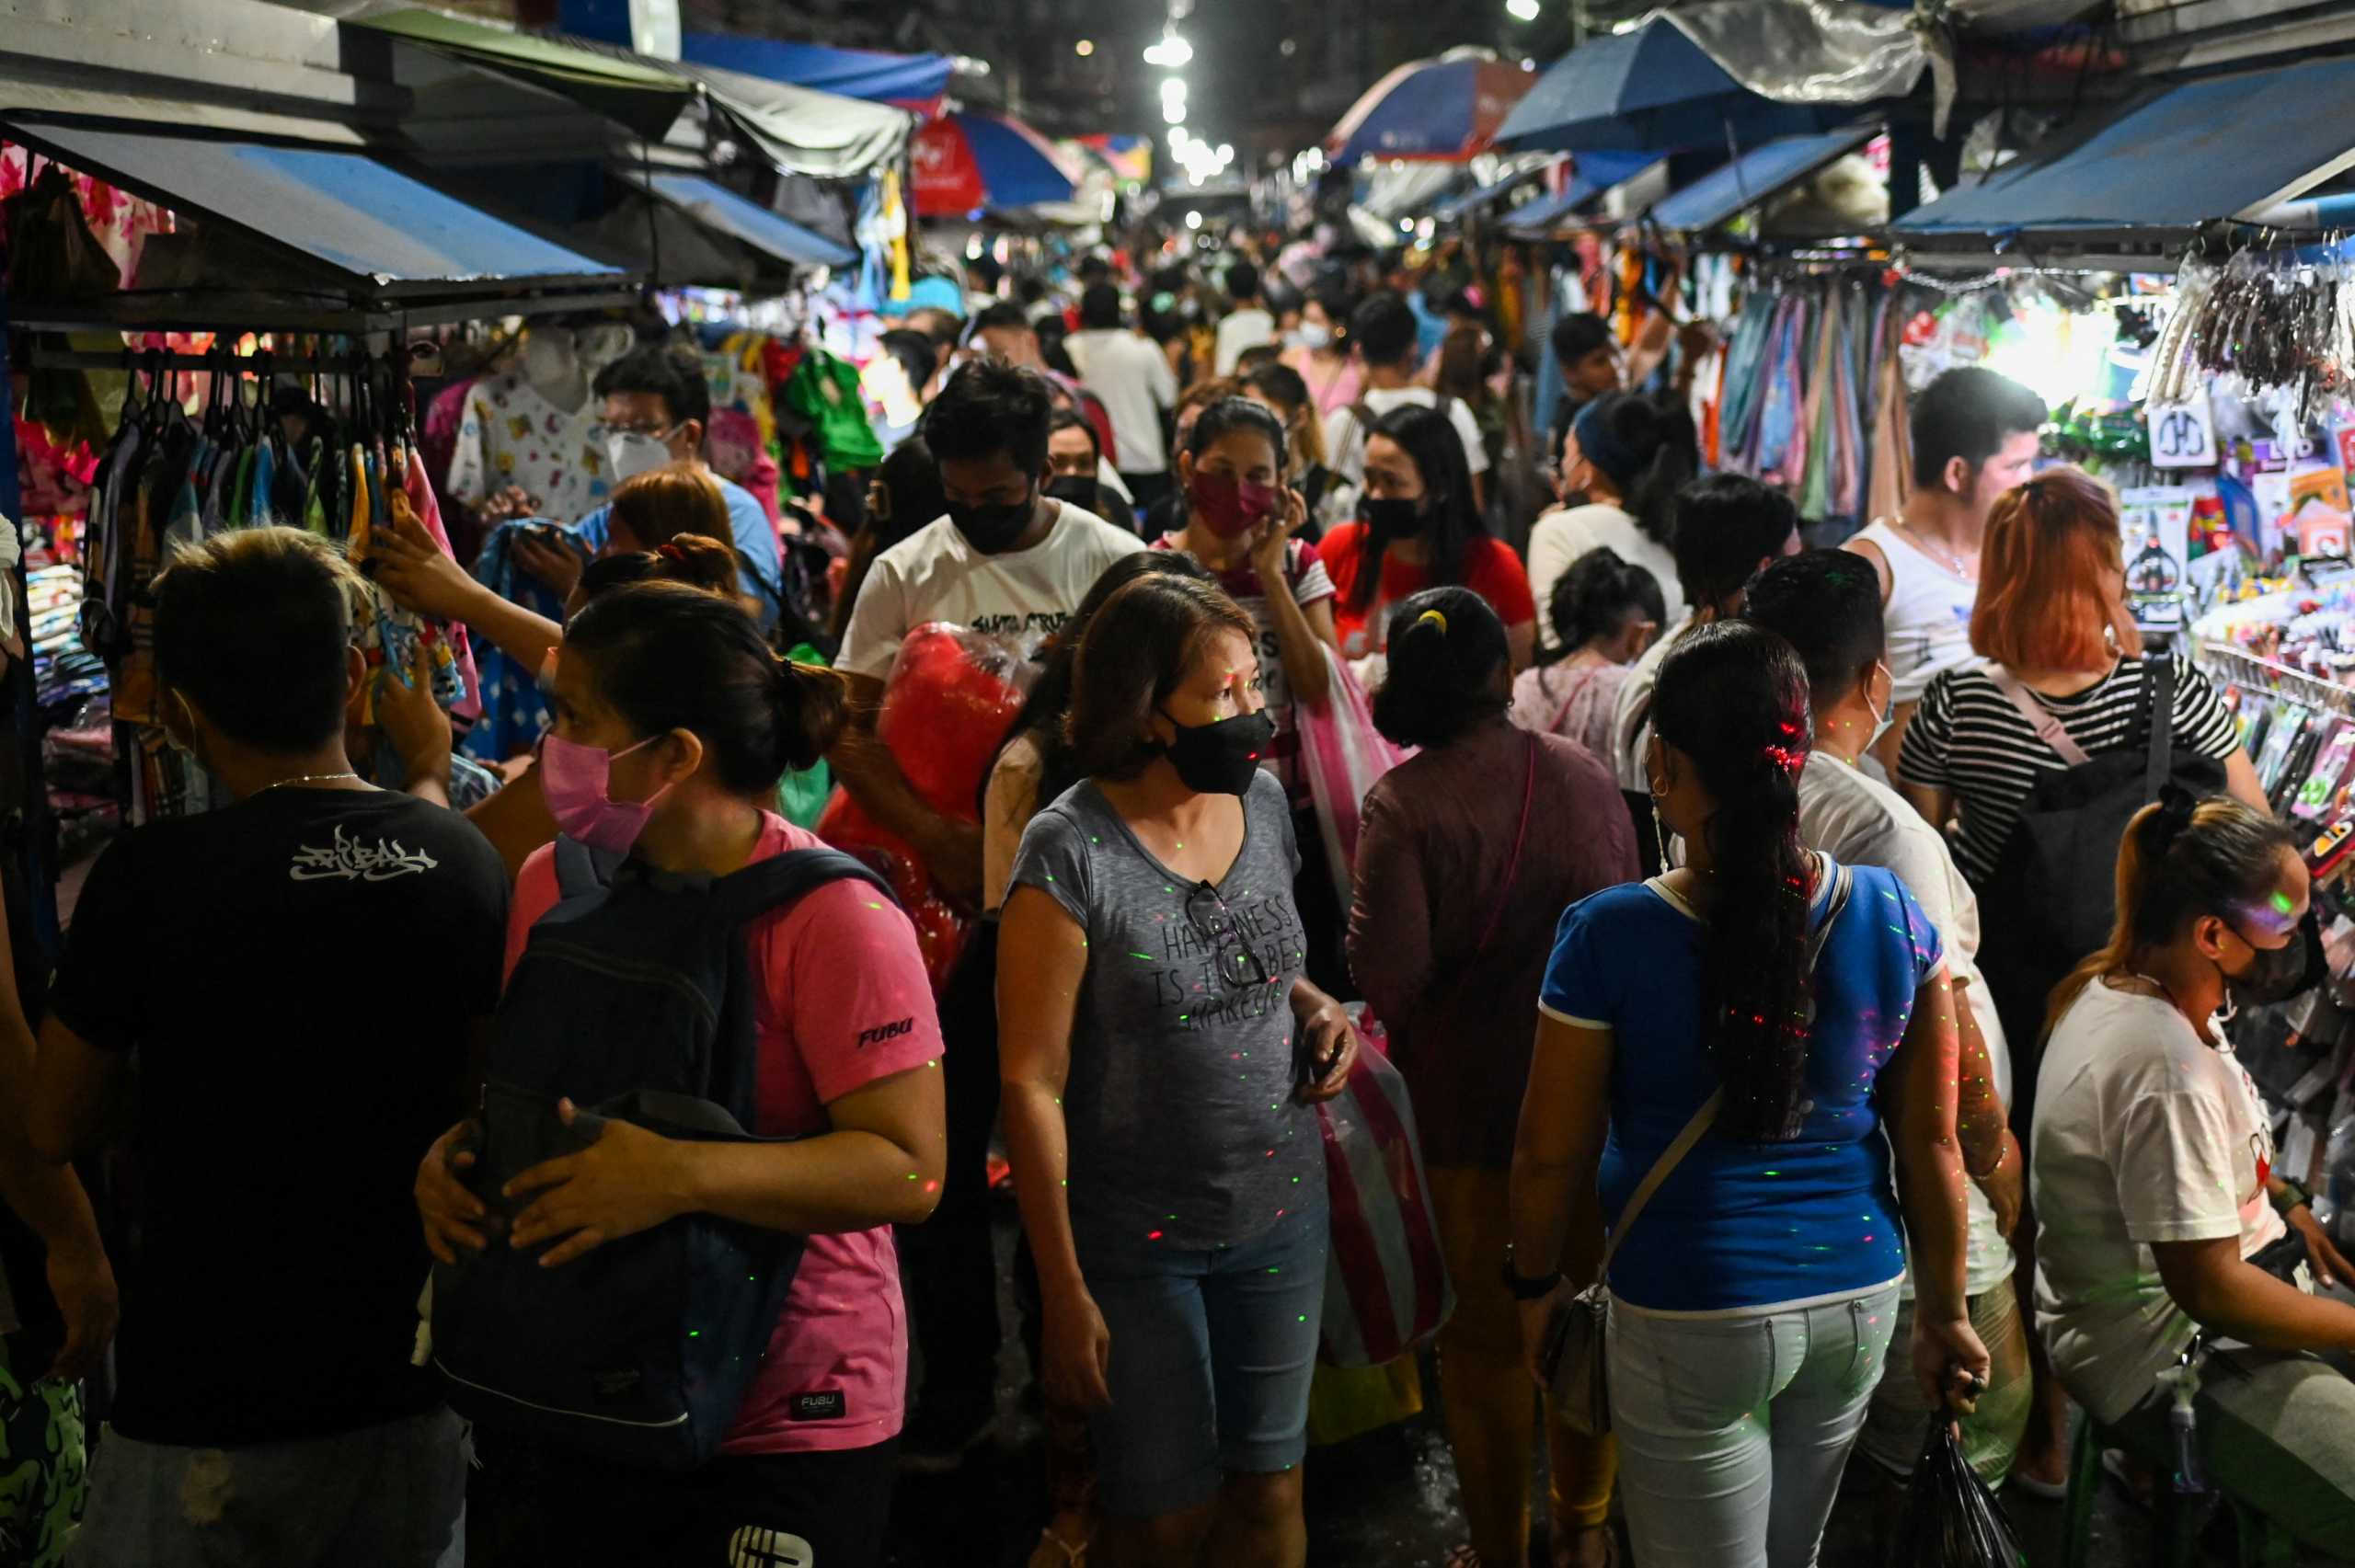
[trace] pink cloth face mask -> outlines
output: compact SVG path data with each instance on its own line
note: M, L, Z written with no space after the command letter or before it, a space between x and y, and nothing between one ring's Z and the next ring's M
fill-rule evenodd
M661 738L654 736L617 753L568 739L551 731L543 737L537 750L541 784L546 804L561 832L593 849L618 854L630 851L656 807L672 786L667 784L643 802L614 801L609 796L610 763Z

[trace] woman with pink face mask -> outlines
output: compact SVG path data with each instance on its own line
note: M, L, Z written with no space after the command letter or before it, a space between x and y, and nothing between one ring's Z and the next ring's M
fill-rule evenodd
M1285 486L1286 445L1282 424L1264 404L1232 395L1202 406L1184 439L1174 470L1187 509L1184 526L1155 540L1154 548L1184 552L1207 569L1255 622L1265 704L1276 730L1265 764L1287 788L1304 848L1321 842L1304 773L1298 764L1299 734L1294 704L1325 701L1330 677L1326 649L1339 650L1332 609L1335 588L1313 544L1296 536L1307 520L1306 505L1299 492ZM1312 935L1322 937L1310 976L1322 985L1340 980L1338 944L1342 912L1327 889L1331 909L1301 910ZM1305 871L1300 880L1305 900L1316 877Z
M512 1223L511 1245L556 1242L543 1265L575 1269L592 1249L694 1212L808 1237L788 1298L718 1456L687 1473L637 1472L506 1436L485 1453L492 1479L479 1524L501 1548L562 1561L720 1561L733 1539L799 1542L820 1562L879 1564L905 1398L908 1343L891 1225L923 1221L936 1203L946 1162L939 1024L910 920L858 881L833 881L746 928L758 1084L753 1132L770 1143L676 1140L616 1119L586 1150L523 1173L508 1189L529 1203ZM812 762L841 729L846 699L839 675L778 659L737 603L683 583L646 581L596 597L569 624L551 681L555 726L542 742L538 774L550 816L569 837L676 877L718 877L820 841L774 812L778 777ZM511 1242L490 1234L482 1206L457 1178L469 1162L463 1126L442 1138L422 1162L415 1188L429 1245L441 1260ZM515 891L506 948L511 972L535 923L558 899L553 850L543 847L525 863Z

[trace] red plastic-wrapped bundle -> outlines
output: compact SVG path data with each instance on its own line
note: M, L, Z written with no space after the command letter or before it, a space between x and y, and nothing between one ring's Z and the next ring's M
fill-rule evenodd
M942 622L918 626L904 638L888 680L877 732L914 790L936 811L957 821L974 823L984 771L1017 715L1036 668L988 635ZM944 986L959 953L971 913L951 903L936 886L915 850L875 820L843 789L835 790L816 829L828 843L871 862L890 884L913 922L936 992Z

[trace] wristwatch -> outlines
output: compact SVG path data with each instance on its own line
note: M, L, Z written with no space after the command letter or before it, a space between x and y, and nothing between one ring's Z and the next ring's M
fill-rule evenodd
M1563 1277L1560 1270L1557 1269L1542 1276L1527 1276L1521 1274L1516 1267L1512 1244L1509 1242L1506 1246L1502 1265L1502 1277L1505 1288L1517 1301L1529 1301L1540 1299L1551 1292Z
M2286 1217L2295 1208L2311 1203L2311 1193L2303 1185L2287 1177L2276 1176L2276 1180L2282 1190L2277 1195L2269 1191L2269 1197L2277 1211Z

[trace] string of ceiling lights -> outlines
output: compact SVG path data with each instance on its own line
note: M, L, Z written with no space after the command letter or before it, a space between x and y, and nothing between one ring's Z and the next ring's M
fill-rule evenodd
M1235 158L1232 143L1211 142L1188 129L1189 85L1181 71L1192 61L1194 50L1178 27L1191 13L1193 0L1171 0L1161 35L1142 52L1145 63L1169 73L1160 81L1160 97L1170 155L1194 188L1225 172ZM1082 40L1079 52L1092 53L1093 41Z

